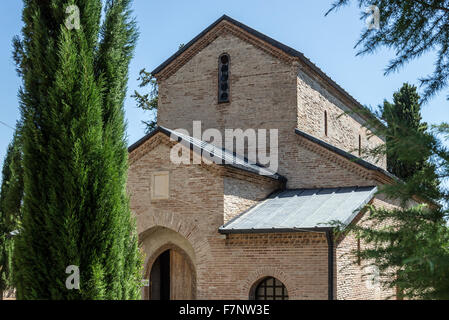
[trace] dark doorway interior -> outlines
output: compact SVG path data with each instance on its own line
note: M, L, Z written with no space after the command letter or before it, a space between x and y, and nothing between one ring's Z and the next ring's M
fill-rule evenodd
M151 281L150 288L150 300L170 300L170 250L167 250L160 255L154 263L151 272L150 277Z

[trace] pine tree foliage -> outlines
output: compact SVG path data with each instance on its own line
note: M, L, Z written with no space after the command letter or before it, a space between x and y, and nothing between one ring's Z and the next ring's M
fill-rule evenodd
M408 127L421 132L427 131L427 124L421 122L420 103L420 98L415 87L405 83L400 90L393 94L393 104L385 100L382 109L382 117L386 122L392 133L389 135L390 139L396 135L395 131L400 129L397 125L401 119ZM417 169L422 168L426 160L425 155L416 163L412 164L405 164L398 159L398 155L391 153L387 155L387 163L388 171L403 179L412 175ZM389 140L387 140L387 150L388 148L388 144Z
M24 179L23 217L14 252L14 278L18 299L138 299L141 258L137 245L135 222L129 209L126 188L127 155L123 109L129 63L137 36L134 22L129 15L130 0L106 0L104 20L101 24L102 0L24 0L22 37L14 40L17 69L23 80L20 96L23 125L23 157ZM80 29L66 28L66 7L75 4L80 11ZM78 266L80 271L80 290L68 290L66 268L71 265Z
M393 156L398 167L393 170L404 179L396 179L393 183L380 188L379 193L400 205L392 211L368 205L366 217L366 225L346 225L336 222L341 228L343 234L354 232L366 245L359 251L350 252L353 256L361 258L367 263L378 267L381 274L381 283L385 287L397 290L402 297L416 299L449 299L449 232L447 224L449 204L448 181L449 175L449 151L441 141L449 139L449 126L446 122L433 127L430 133L417 124L421 121L411 109L404 114L401 109L403 104L416 105L416 97L412 93L408 102L405 93L400 91L393 105L400 104L399 108L392 113L391 105L386 105L384 117L389 125L384 127L375 121L368 121L367 125L373 134L386 137L387 143L363 152L373 157ZM364 8L375 6L380 10L380 29L368 28L362 32L361 36L355 47L360 47L358 54L371 54L383 46L395 50L396 56L386 68L385 75L395 71L410 61L430 51L436 51L435 70L420 80L425 92L421 102L425 102L447 86L449 74L449 0L408 0L404 1L384 0L358 0L359 7ZM336 0L327 14L350 3L350 0ZM372 13L368 10L362 13L361 19L365 20Z
M390 61L384 72L387 74L394 72L412 60L426 53L436 51L435 69L432 74L424 75L420 80L424 88L424 102L447 86L449 77L449 0L356 0L360 8L367 8L373 5L379 9L380 29L371 28L363 31L360 38L355 47L361 47L357 54L371 54L381 47L386 47L395 50L396 57ZM326 15L350 3L350 0L336 0ZM361 19L365 20L372 12L363 11Z

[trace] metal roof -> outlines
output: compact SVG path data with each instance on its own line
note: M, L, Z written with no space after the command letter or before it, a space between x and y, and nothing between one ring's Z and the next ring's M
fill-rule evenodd
M183 144L186 147L202 155L205 160L221 165L229 166L246 171L271 178L277 180L286 181L286 178L268 169L257 163L252 163L247 159L227 150L223 148L221 149L211 144L195 138L161 126L158 126L157 128L129 147L127 151L131 152L137 148L151 137L158 132L161 132L168 136L173 140Z
M290 232L306 230L323 230L332 228L332 221L339 221L347 225L351 222L360 211L374 196L377 191L377 187L374 186L370 187L344 187L338 188L304 189L285 190L271 196L242 214L233 219L223 226L219 228L219 233L239 233Z

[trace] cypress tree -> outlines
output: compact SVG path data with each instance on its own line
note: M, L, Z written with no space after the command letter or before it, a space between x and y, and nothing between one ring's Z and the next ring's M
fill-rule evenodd
M138 36L135 21L131 18L130 5L132 0L124 0L120 1L106 1L106 13L105 20L100 31L102 40L99 46L99 51L95 60L97 78L104 82L102 94L103 102L104 146L110 145L109 154L110 160L114 167L111 173L115 175L117 180L116 187L116 192L121 195L121 204L118 210L125 210L129 212L128 199L123 186L126 185L127 175L127 161L128 155L125 137L124 104L127 90L128 68ZM137 246L138 240L135 233L135 226L130 214L119 216L123 219L120 223L121 226L129 226L116 231L122 234L110 234L112 242L117 241L117 246L124 246L125 256L119 252L116 260L114 276L122 277L125 281L129 274L134 274L135 279L139 279L142 264ZM121 281L125 285L117 289L117 293L137 299L141 294L135 290L135 283ZM111 298L120 298L118 295ZM121 239L125 239L124 243Z
M393 104L385 100L382 109L382 117L387 123L390 132L387 135L387 167L390 172L403 179L405 179L413 175L414 172L421 169L429 156L423 153L419 160L414 159L413 163L404 157L400 158L401 154L394 147L393 138L399 135L399 131L408 130L418 132L425 132L427 129L427 124L422 122L420 98L416 87L405 83L398 91L393 94Z
M100 24L102 0L24 0L22 39L15 39L15 57L23 83L20 95L23 124L23 155L24 181L23 218L14 256L15 278L18 299L135 299L139 296L140 260L134 222L129 207L125 188L127 164L123 103L126 87L128 66L137 36L134 23L130 18L129 0L106 1L104 23ZM66 268L72 265L79 267L80 290L66 288ZM79 11L79 28L68 28L66 8L75 4Z
M18 125L12 141L8 147L2 170L2 181L0 193L0 300L3 296L3 291L13 288L12 273L13 275L12 264L12 258L14 246L14 240L13 236L19 225L21 218L21 203L23 195L23 177L21 161L22 157L20 143L20 126Z
M428 147L423 149L410 152L418 146L416 140L426 136L429 143L433 140L428 129L427 123L422 122L420 97L415 86L404 83L400 90L393 94L393 104L385 100L382 109L382 117L386 122L388 126L385 133L386 143L387 170L403 180L413 179L417 179L418 173L421 174L419 186L425 196L432 199L436 199L440 196L438 187L439 183L436 171L435 165L429 161L431 154ZM405 139L399 143L399 139L406 136L410 139Z

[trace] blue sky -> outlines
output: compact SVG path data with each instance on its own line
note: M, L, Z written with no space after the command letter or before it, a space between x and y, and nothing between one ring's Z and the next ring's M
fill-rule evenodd
M362 104L374 107L381 103L385 98L391 100L393 92L400 88L403 82L418 84L418 78L433 72L434 54L428 54L408 64L397 73L384 77L383 71L388 61L395 56L393 52L386 50L379 50L375 55L356 57L353 47L366 24L360 20L360 9L354 4L326 17L324 15L332 1L267 0L240 0L216 1L208 0L182 1L167 0L163 1L145 0L134 0L134 11L140 31L140 37L130 69L129 93L125 105L128 127L128 140L131 144L144 134L144 127L140 122L150 116L136 108L134 100L129 97L138 86L137 78L140 69L145 68L150 71L175 52L181 43L186 43L222 15L226 14L259 31L302 52ZM22 1L16 0L7 0L0 3L0 19L2 23L0 30L0 91L1 101L0 121L7 125L0 123L0 165L2 164L7 146L13 136L13 130L6 125L14 126L19 116L17 94L20 85L11 56L11 41L13 36L20 33ZM429 123L435 124L449 120L449 103L445 98L449 92L448 88L422 107L423 119Z

